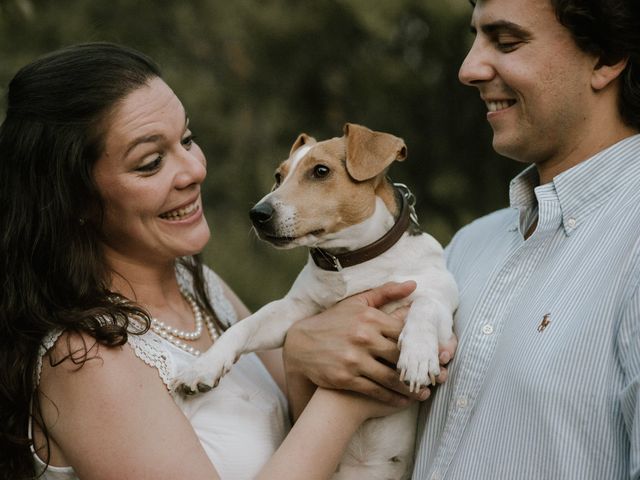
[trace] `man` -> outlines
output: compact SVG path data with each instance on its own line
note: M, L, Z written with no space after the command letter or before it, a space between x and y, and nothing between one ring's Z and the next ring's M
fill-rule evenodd
M449 380L438 389L421 422L422 431L415 464L414 479L640 479L640 243L640 64L640 18L636 0L477 0L470 25L476 38L459 72L461 82L477 88L488 109L487 118L493 130L493 146L499 154L531 165L510 184L511 208L495 212L462 229L447 248L449 266L459 284L462 299L455 320L459 341L457 357L449 369Z
M460 231L447 248L448 264L460 287L460 304L454 323L460 343L447 380L423 408L413 479L640 479L640 134L640 1L631 0L477 0L470 24L476 38L460 70L461 82L477 88L488 109L487 118L494 132L493 145L497 153L529 165L510 185L511 206L480 219ZM290 332L284 352L290 371L302 372L318 384L380 394L380 384L398 390L374 359L382 327L334 313L320 322L301 321ZM303 352L311 342L316 354L325 343L327 354L305 359ZM349 325L348 333L334 334L341 322Z

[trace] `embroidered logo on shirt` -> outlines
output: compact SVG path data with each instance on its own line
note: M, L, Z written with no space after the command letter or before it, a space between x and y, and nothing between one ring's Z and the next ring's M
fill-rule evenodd
M538 332L542 333L547 327L551 322L550 317L550 313L548 313L543 316L543 318L541 322L537 328Z

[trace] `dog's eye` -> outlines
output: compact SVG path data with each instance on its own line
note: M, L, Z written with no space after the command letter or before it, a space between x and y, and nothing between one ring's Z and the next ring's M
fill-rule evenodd
M277 186L279 186L281 182L282 178L281 174L278 172L276 172L274 176L275 180L276 187Z
M313 177L318 178L323 178L328 176L330 172L330 168L324 165L320 164L316 165L313 169Z

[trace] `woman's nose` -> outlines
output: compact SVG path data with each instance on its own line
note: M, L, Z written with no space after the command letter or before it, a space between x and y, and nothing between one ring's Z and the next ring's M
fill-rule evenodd
M194 145L191 150L185 151L181 156L180 170L176 178L176 186L179 188L185 188L193 184L201 184L204 180L206 176L206 160L203 153L198 147Z

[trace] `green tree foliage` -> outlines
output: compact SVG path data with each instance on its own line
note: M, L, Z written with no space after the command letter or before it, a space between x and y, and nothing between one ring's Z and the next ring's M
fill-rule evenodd
M0 0L0 94L18 67L54 48L85 41L106 40L130 45L152 56L163 68L166 78L188 109L193 130L208 159L208 178L204 190L207 215L213 234L204 259L215 268L253 309L285 293L305 260L306 251L277 251L254 239L246 211L271 188L274 168L286 157L293 141L301 131L320 139L341 135L343 123L353 122L403 137L408 146L409 160L390 169L393 179L409 184L418 198L418 212L423 227L445 245L460 226L483 214L507 204L507 182L519 168L513 162L497 157L491 149L491 135L477 91L459 84L456 73L471 41L468 25L471 8L466 0L233 0Z

